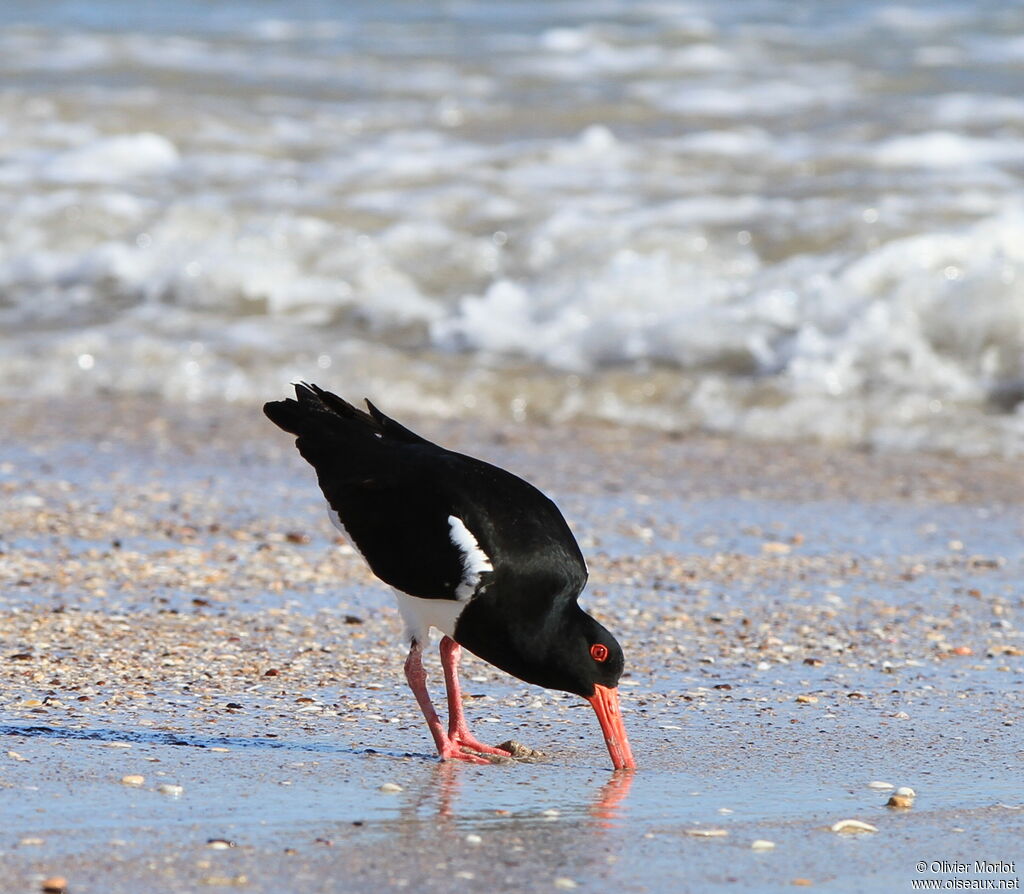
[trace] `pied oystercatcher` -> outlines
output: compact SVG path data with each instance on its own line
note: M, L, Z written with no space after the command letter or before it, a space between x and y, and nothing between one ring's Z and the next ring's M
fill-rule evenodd
M410 644L404 672L435 740L439 758L487 763L481 754L508 754L474 739L464 717L457 671L462 647L525 682L578 694L594 706L615 769L635 768L619 707L617 685L624 666L623 651L613 636L577 604L588 573L580 550L558 507L536 488L507 471L471 457L451 452L413 433L366 401L368 414L316 385L296 384L296 398L266 403L263 411L277 426L297 436L297 450L315 469L333 521L378 576L394 590ZM446 733L429 697L421 656L432 626L444 634L439 647L450 711Z

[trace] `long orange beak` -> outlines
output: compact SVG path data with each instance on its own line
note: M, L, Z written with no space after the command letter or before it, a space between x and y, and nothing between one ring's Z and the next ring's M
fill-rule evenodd
M616 770L636 768L626 733L619 705L619 697L617 688L609 688L596 683L594 695L588 698L597 715L613 765Z

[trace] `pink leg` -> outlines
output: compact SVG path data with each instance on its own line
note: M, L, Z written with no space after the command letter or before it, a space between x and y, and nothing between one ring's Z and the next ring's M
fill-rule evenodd
M479 742L470 732L464 715L458 673L458 667L461 656L461 647L448 636L444 636L440 644L440 653L445 679L449 712L449 727L448 734L449 740L455 744L482 753L510 757L509 752L499 748L489 746Z
M460 743L454 741L445 734L440 720L432 704L426 685L427 676L422 664L422 650L419 642L413 641L405 663L405 674L434 739L441 760L457 759L480 764L489 763L486 759L462 751Z

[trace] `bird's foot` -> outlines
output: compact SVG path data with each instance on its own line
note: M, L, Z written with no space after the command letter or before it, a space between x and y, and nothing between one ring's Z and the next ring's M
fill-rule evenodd
M439 757L441 761L459 760L464 762L484 765L492 762L485 757L470 750L464 749L460 743L453 739L449 739L439 749Z
M454 732L449 734L449 740L455 745L464 749L481 754L498 756L507 758L512 756L510 752L502 748L487 745L478 741L471 734Z

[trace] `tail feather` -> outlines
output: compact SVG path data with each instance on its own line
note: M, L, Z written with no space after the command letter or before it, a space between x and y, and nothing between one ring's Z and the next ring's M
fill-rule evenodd
M411 443L430 443L430 442L381 412L369 399L365 399L371 417L379 426L382 434L389 437Z
M265 415L283 430L301 437L318 431L329 430L337 417L305 384L295 384L297 400L288 399L266 403L263 408Z
M314 384L296 383L295 390L300 402L318 410L330 412L342 418L357 421L371 428L378 428L373 417L364 411L359 409L338 396Z
M297 436L304 434L309 429L309 415L298 402L292 399L268 402L263 405L264 414L275 424L283 430Z
M296 399L267 402L263 408L265 415L282 429L299 437L330 433L352 433L357 430L382 437L414 443L430 443L383 413L367 400L368 412L359 409L338 396L313 384L295 383Z

